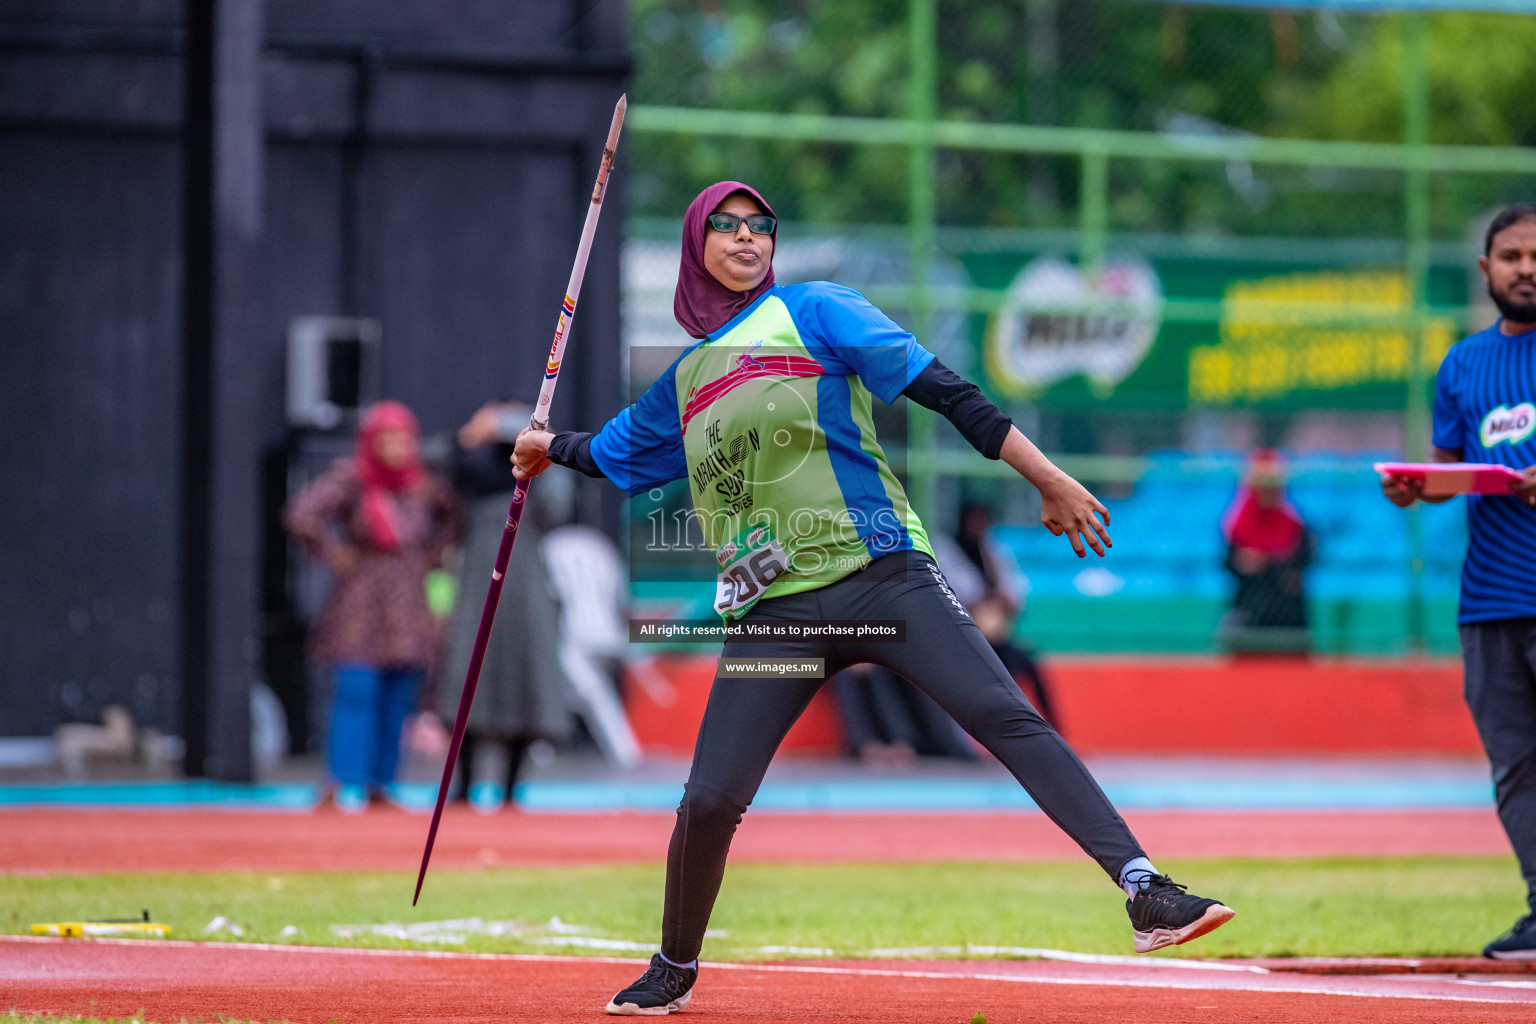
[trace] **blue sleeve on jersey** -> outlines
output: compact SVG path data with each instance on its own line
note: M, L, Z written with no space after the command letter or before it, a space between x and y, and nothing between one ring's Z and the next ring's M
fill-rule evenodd
M631 495L687 476L687 466L677 406L674 363L637 401L617 414L592 439L589 452L605 476Z
M1432 442L1435 447L1448 450L1466 450L1467 446L1462 412L1456 391L1459 361L1457 349L1453 348L1443 360L1437 373L1432 418Z
M900 327L856 290L828 282L820 281L785 287L779 291L809 352L832 374L857 375L869 391L888 404L893 403L917 375L934 359L934 354L919 344L911 333Z

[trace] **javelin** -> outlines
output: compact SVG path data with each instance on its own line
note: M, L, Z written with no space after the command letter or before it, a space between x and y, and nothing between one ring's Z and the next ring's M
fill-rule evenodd
M473 648L413 898L413 907L419 898L455 766L460 751L516 533L531 478L517 481ZM545 430L570 327L573 320L606 189L627 104L627 96L622 94L615 108L572 271L556 327L537 403L529 423L530 429Z

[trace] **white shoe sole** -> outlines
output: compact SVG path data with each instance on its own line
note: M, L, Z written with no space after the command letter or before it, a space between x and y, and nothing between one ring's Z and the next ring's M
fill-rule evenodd
M634 1003L629 1002L618 1004L611 1000L605 1009L609 1015L665 1015L680 1011L691 1001L691 990L677 999L663 1006L649 1007L641 1007Z
M1488 958L1498 960L1536 960L1536 949L1491 952L1483 954Z
M1235 911L1221 904L1216 904L1207 908L1202 917L1179 929L1159 928L1144 932L1139 930L1134 932L1134 948L1136 953L1145 953L1172 945L1181 944L1206 934L1225 923L1235 915Z

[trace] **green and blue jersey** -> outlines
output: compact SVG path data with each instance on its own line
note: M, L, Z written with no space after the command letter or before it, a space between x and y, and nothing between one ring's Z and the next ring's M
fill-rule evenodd
M935 357L855 290L824 281L773 287L725 325L685 351L638 400L607 423L591 442L591 455L606 476L632 495L686 477L700 525L722 571L716 609L729 618L740 617L759 599L816 589L845 577L881 555L908 549L933 554L926 535L876 437L871 413L873 397L890 404Z

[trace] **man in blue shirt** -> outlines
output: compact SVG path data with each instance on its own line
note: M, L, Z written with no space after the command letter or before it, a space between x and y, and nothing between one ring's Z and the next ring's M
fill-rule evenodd
M1468 495L1469 544L1462 575L1458 623L1464 659L1465 694L1491 764L1499 816L1515 850L1527 887L1531 912L1483 950L1486 956L1502 959L1536 959L1536 205L1518 205L1502 211L1489 226L1479 266L1502 319L1456 344L1438 370L1433 417L1433 460L1499 464L1523 472L1525 481L1511 486L1509 495ZM1417 500L1444 501L1446 497L1425 497L1421 482L1390 476L1381 482L1386 498L1404 508Z

